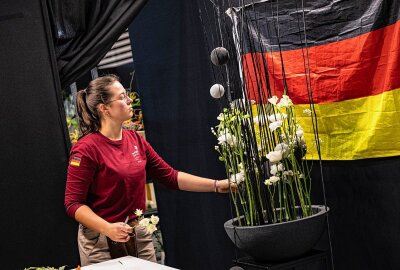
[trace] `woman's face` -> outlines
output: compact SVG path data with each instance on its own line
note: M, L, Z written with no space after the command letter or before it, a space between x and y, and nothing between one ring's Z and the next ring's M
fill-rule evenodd
M123 122L129 119L133 116L133 109L131 105L132 101L127 94L125 89L120 82L116 81L108 88L111 93L111 98L107 105L107 115L114 120L122 123Z

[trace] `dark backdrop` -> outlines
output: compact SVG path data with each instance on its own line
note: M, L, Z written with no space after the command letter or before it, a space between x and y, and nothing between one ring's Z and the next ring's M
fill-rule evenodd
M216 142L210 131L210 127L216 124L215 119L219 111L218 103L209 96L209 88L214 82L210 73L210 65L195 1L183 1L175 0L158 2L153 0L147 4L129 29L133 46L138 85L141 95L147 138L157 151L174 167L187 172L210 177L220 178L224 177L223 164L217 160L217 153L212 149ZM400 249L400 203L398 199L400 188L400 157L391 158L350 161L324 161L323 164L328 204L331 208L330 219L335 269L400 269L400 260L397 254ZM228 269L234 256L233 248L223 229L223 224L230 216L229 204L226 196L211 194L198 194L168 191L157 186L156 193L162 225L168 264L184 269ZM323 204L320 172L318 162L313 163L314 203ZM326 233L317 247L329 249L328 238ZM308 269L324 269L319 265L311 265Z
M29 266L45 266L50 265L59 266L67 264L74 268L79 262L76 244L76 223L66 217L63 203L68 147L68 137L61 99L59 82L51 39L48 34L47 21L43 14L40 0L25 1L21 0L1 0L0 5L0 120L1 124L0 147L0 187L1 243L0 247L1 269L22 269Z
M335 270L360 269L380 269L384 270L393 269L400 269L400 258L398 254L400 247L400 220L399 216L400 206L399 196L400 192L400 157L373 159L347 161L324 161L323 164L328 205L331 210L329 218L330 222L335 266ZM319 166L314 164L313 172L314 192L315 203L323 203ZM323 248L328 248L326 235L319 245Z

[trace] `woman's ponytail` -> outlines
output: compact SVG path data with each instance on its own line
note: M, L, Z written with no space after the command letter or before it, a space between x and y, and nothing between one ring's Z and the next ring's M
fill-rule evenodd
M76 102L77 112L79 120L79 126L82 136L92 133L96 132L101 128L100 116L97 108L99 104L105 104L111 99L111 94L108 88L116 81L120 81L118 77L114 75L108 75L94 79L90 82L87 88L78 92L76 98Z

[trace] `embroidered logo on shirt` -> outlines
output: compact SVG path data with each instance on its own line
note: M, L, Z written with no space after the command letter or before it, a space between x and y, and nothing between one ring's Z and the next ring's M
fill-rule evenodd
M78 166L78 167L80 166L81 158L77 157L73 157L70 162L70 165L74 166Z
M132 155L138 163L140 163L143 161L140 159L139 150L138 152L138 147L136 146L134 146L134 152L132 152Z

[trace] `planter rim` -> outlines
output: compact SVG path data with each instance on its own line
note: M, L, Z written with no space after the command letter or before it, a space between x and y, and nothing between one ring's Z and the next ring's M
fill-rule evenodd
M260 225L248 226L238 226L233 224L234 222L238 220L238 218L237 217L229 220L225 222L224 226L227 227L235 227L236 229L247 228L254 228L268 226L275 226L285 224L289 224L294 223L300 220L304 220L311 219L315 218L321 215L324 215L329 212L330 208L328 206L322 205L312 205L310 206L314 209L318 209L321 210L317 212L317 213L310 216L299 219L288 221L276 223ZM240 218L244 217L243 214Z

